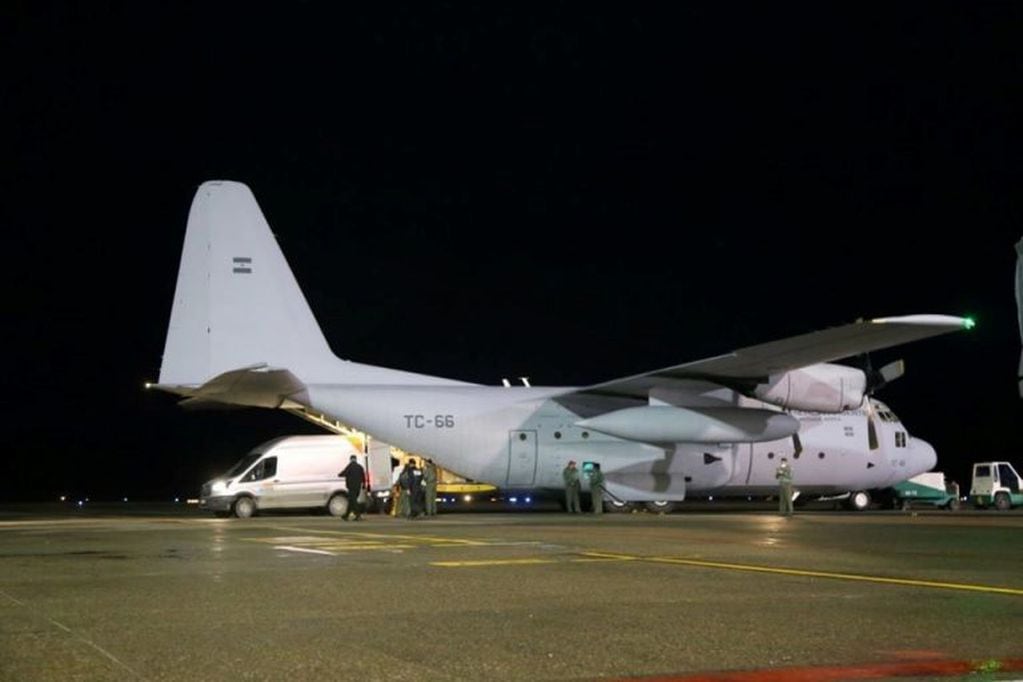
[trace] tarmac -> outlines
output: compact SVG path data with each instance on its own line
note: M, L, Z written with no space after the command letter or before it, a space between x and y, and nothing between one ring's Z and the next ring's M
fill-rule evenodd
M451 513L412 521L371 514L359 522L296 514L222 520L185 505L94 505L0 505L0 680L482 680L843 680L850 679L1023 680L1023 513L929 511L845 513L813 510L788 519L762 508L694 508L676 514Z

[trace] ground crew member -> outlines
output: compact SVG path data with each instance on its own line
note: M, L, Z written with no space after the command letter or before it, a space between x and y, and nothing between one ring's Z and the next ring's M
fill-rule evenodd
M775 476L779 484L779 512L785 516L792 516L793 512L793 506L792 499L793 495L792 484L793 475L792 470L786 458L783 457L779 465L776 470Z
M565 496L566 506L568 513L580 513L580 480L579 473L574 460L570 460L563 471L563 480L565 487Z
M403 491L397 480L392 487L391 494L391 500L390 517L398 516L403 497Z
M431 459L426 459L426 463L424 469L423 481L425 494L425 516L436 516L437 512L437 504L436 506L438 475L437 468Z
M402 517L407 519L411 517L412 502L411 497L412 473L411 474L412 464L411 460L407 460L405 465L400 474L398 480L399 487L401 491L399 499L399 513Z
M599 463L593 463L593 466L589 473L590 488L594 514L599 515L603 513L604 476L601 471Z
M341 516L342 520L347 521L350 514L354 513L355 521L361 520L362 510L361 506L359 502L359 497L363 490L365 483L365 472L362 466L358 463L356 455L351 455L349 463L338 475L338 477L345 477L348 503L345 513Z
M410 496L411 514L410 518L416 518L423 513L423 473L414 460L410 460L410 486L409 490Z

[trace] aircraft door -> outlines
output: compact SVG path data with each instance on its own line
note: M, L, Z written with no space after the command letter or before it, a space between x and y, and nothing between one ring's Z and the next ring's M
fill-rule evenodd
M537 453L537 432L532 430L526 431L509 431L509 463L507 481L509 487L533 486L536 469Z

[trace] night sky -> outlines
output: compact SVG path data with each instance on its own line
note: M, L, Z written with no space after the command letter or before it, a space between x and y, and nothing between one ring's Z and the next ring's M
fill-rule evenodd
M143 381L157 379L189 205L198 184L211 178L243 181L253 189L335 353L360 362L490 384L526 374L537 385L586 385L862 318L927 312L976 316L977 329L876 353L874 365L905 357L908 374L879 394L916 434L937 447L940 468L965 483L969 461L1008 458L1023 465L1023 405L1015 385L1020 346L1013 295L1014 244L1023 234L1020 198L1023 119L1023 18L1019 3L949 3L745 8L712 2L667 8L583 3L447 3L282 4L273 12L243 4L183 8L174 3L6 3L1 11L3 147L5 401L0 500L55 499L59 494L164 499L197 495L198 486L253 446L276 435L320 432L292 416L264 410L185 412L170 395L143 391Z

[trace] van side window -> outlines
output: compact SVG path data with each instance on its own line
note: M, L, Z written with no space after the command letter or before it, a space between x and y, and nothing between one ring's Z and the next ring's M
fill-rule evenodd
M241 481L247 482L263 480L271 477L276 474L277 457L269 457L262 460L254 467L250 471Z

